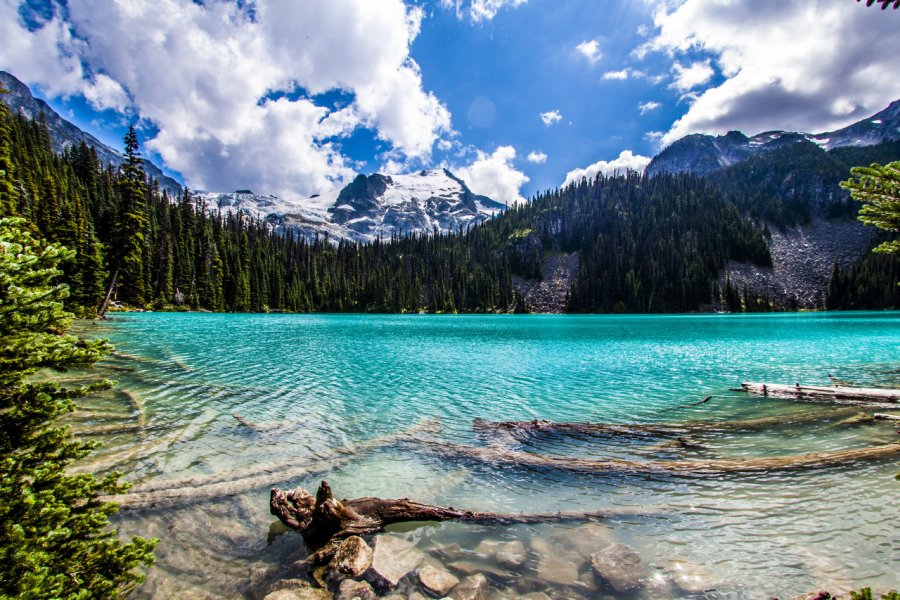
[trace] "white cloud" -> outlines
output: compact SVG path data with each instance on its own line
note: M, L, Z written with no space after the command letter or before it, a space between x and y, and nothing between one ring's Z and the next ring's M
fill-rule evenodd
M617 71L608 71L603 74L603 80L623 80L628 79L631 71L629 68L627 68Z
M513 162L516 157L516 149L511 146L499 146L491 155L478 150L475 160L467 166L452 169L456 175L463 179L474 193L487 196L498 202L505 202L511 204L525 201L520 192L521 187L530 180L524 173L515 168Z
M530 162L537 164L541 164L545 163L548 157L547 154L541 151L532 151L527 155L526 159Z
M454 9L458 18L467 17L475 23L492 20L500 10L506 7L515 8L527 2L527 0L440 0L440 5L445 8L450 8Z
M592 40L588 41L584 41L576 46L576 50L588 60L592 65L602 59L602 54L599 48L599 42L596 40Z
M629 150L623 150L616 159L609 161L602 160L588 166L588 167L575 169L567 173L563 185L567 185L571 183L580 181L583 177L590 180L596 177L598 173L607 176L618 174L623 174L629 170L642 172L652 158L634 154Z
M836 129L883 109L889 102L900 97L900 53L875 50L896 46L896 20L880 11L862 9L855 2L759 0L687 0L670 8L663 7L654 14L655 34L638 52L661 51L678 63L695 59L698 51L709 57L725 81L696 94L686 114L663 137L665 145L689 133L721 134L733 129L752 134L771 129L818 132Z
M562 119L562 115L558 109L554 109L554 110L546 112L540 113L540 117L543 123L547 126L553 125L558 122Z
M639 110L642 115L655 110L662 106L660 102L654 101L646 101L648 102L643 102L638 105Z
M297 199L330 187L353 174L351 165L331 138L345 136L359 127L367 127L408 159L428 160L435 140L450 129L450 113L440 100L424 89L418 65L410 58L410 45L419 32L424 10L405 6L402 0L309 0L301 6L290 0L262 0L253 4L252 15L234 3L214 0L202 4L187 0L79 0L30 33L19 18L15 1L0 1L0 66L53 96L81 93L94 107L130 111L153 123L160 132L146 144L172 168L183 173L191 187L228 190L244 187ZM310 96L340 89L348 98L341 108L316 104Z
M448 140L442 139L437 142L437 148L442 151L447 152L445 151L450 151L453 147L453 142Z
M714 72L708 59L703 61L698 61L686 66L676 62L673 64L674 76L672 87L681 92L686 92L691 90L706 83L713 77Z

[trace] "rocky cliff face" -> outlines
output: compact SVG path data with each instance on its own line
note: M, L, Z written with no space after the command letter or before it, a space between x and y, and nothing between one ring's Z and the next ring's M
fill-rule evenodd
M824 307L825 293L835 261L847 268L854 264L868 248L874 236L874 230L855 221L828 221L817 219L810 224L781 231L773 229L769 244L773 262L773 267L760 267L755 265L731 262L727 266L720 282L723 286L727 275L733 285L740 290L747 287L757 294L767 296L779 306L790 308L820 308Z

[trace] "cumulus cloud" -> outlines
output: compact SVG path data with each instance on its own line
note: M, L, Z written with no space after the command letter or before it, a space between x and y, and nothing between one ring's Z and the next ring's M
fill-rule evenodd
M558 122L562 119L562 115L558 109L554 109L554 110L546 112L540 113L540 117L545 126L549 126L554 124Z
M595 178L598 173L607 176L618 174L623 174L629 170L634 171L642 172L652 158L634 154L629 150L623 150L617 158L610 161L602 160L592 164L587 167L575 169L567 173L563 185L567 185L571 183L580 181L583 177L589 180Z
M603 80L623 80L628 79L632 69L627 68L617 71L608 71L603 74Z
M706 83L713 77L714 73L709 60L695 62L686 66L676 62L673 65L674 77L672 87L681 92L686 92L691 90Z
M500 10L506 7L514 8L526 3L528 0L440 0L440 5L445 8L450 8L454 9L458 18L462 18L467 17L475 23L492 20Z
M423 88L419 67L410 56L410 45L418 34L424 13L420 7L406 7L401 0L309 0L301 8L290 0L268 0L242 5L220 0L197 3L190 0L84 0L69 3L31 32L19 16L16 1L0 1L0 65L53 96L81 94L96 108L132 112L151 122L159 132L146 143L172 168L183 173L191 187L226 190L247 187L296 199L327 189L353 175L350 162L341 154L338 141L360 127L368 128L407 158L428 159L434 142L450 128L450 113L438 98ZM341 107L316 102L314 96L337 90L350 99Z
M643 102L638 105L639 110L642 115L655 110L662 106L660 102L652 101L646 101L648 102Z
M527 155L526 160L532 163L539 164L545 163L548 157L547 154L541 151L532 151Z
M787 2L780 0L688 0L676 5L663 5L654 15L655 32L637 54L657 51L671 57L676 65L697 59L697 52L709 57L725 80L694 95L687 113L663 136L665 145L689 133L720 134L732 129L752 134L772 128L816 132L836 129L883 109L889 102L900 97L900 53L874 50L896 46L896 20L878 10L862 10L857 4L822 0ZM675 66L676 88L684 90L691 81Z
M596 40L591 40L589 41L584 41L576 46L576 50L592 64L597 62L602 59L602 54L599 48L599 42Z
M525 201L520 192L521 187L530 180L524 173L515 168L514 163L516 156L516 149L511 146L499 146L493 153L487 154L478 150L475 160L467 166L453 168L454 173L464 180L474 193L487 196L498 202L503 202L511 204Z

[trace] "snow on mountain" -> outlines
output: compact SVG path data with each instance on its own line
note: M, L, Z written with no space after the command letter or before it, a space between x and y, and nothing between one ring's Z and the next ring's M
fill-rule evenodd
M769 131L748 138L742 132L733 131L721 136L694 134L677 140L653 158L646 171L647 175L688 172L700 175L709 174L754 156L797 143L812 142L827 150L849 146L869 146L900 139L900 100L891 103L884 111L837 131L815 134L779 131Z
M366 242L381 238L438 232L458 232L505 210L505 205L471 192L464 182L444 168L405 175L359 175L343 189L315 196L303 202L294 202L242 190L230 193L197 192L206 202L208 211L237 212L264 219L279 230L292 232L308 239L327 234L330 239Z

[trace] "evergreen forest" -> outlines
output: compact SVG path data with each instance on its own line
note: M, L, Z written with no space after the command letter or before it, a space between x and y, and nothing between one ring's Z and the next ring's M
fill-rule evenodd
M102 304L108 288L113 301L132 308L226 311L367 312L526 312L530 309L514 289L514 278L540 279L542 258L552 252L579 252L580 269L566 301L569 312L683 312L719 306L732 310L772 310L772 302L717 280L727 260L771 265L767 244L768 224L784 227L809 221L811 210L823 210L833 217L853 218L855 207L844 195L822 208L788 197L771 187L777 178L778 153L747 161L710 179L687 175L660 175L649 178L634 173L583 180L543 194L461 234L440 234L381 240L366 245L322 239L309 240L275 231L268 223L245 215L212 213L187 188L174 198L143 172L137 137L132 129L125 139L125 164L119 169L100 163L93 148L83 144L54 155L46 125L14 114L0 104L0 214L26 218L35 235L76 251L62 265L64 283L69 286L68 309L89 315ZM828 308L883 308L900 306L896 284L900 267L896 256L877 256L847 270L836 266L827 301ZM810 186L847 177L847 160L873 160L899 150L890 146L835 154L809 151Z

